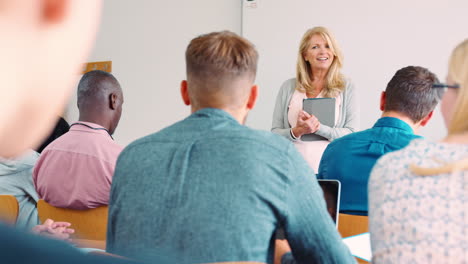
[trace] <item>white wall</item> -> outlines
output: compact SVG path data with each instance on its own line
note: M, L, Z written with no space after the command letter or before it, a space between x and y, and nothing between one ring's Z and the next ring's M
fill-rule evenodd
M248 125L255 128L269 130L275 98L281 83L286 79L294 76L296 54L299 41L305 29L318 25L327 26L333 31L342 47L345 58L344 73L352 79L358 88L361 101L361 128L370 127L379 116L378 99L380 93L396 70L408 64L426 66L444 80L449 53L456 44L468 36L465 13L468 8L468 0L401 0L385 1L363 0L346 1L336 0L319 1L305 0L257 0L257 9L242 9L242 0L189 0L173 1L151 0L105 0L102 22L94 51L89 61L113 60L113 73L121 83L124 90L125 102L121 120L114 137L118 143L125 145L138 138L159 130L189 115L189 108L182 103L179 93L179 83L185 76L184 52L189 40L200 34L220 30L228 30L241 33L255 44L260 54L257 82L260 86L259 101L247 120ZM425 136L435 139L442 137L445 131L439 112L422 132ZM66 117L69 122L77 121L76 97L72 97Z
M256 110L252 112L248 120L250 126L262 129L270 129L275 98L281 84L287 79L295 76L295 66L300 38L307 29L319 25L329 27L338 40L345 57L344 73L354 81L361 103L361 129L370 128L380 115L378 98L397 69L410 65L424 66L437 74L441 81L445 81L449 54L456 45L468 36L466 13L468 9L468 0L393 0L389 1L359 0L346 1L340 0L321 1L317 0L255 0L256 8L243 7L243 35L256 45L260 54L259 70L257 76L260 92ZM420 133L431 139L441 138L445 133L445 129L438 108L435 117Z
M121 120L114 137L118 143L125 145L138 138L159 130L187 116L190 112L189 107L185 106L180 98L179 89L180 81L185 78L185 69L184 54L186 47L191 39L198 35L212 31L229 30L240 34L241 24L241 0L187 0L173 1L151 0L105 0L102 22L94 51L89 61L111 60L113 64L113 73L120 82L123 88L125 101ZM76 96L70 102L66 118L70 122L76 121L78 117L76 106Z

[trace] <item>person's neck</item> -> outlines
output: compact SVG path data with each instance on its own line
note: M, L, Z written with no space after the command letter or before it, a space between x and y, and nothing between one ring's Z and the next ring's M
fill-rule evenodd
M315 97L323 90L325 82L326 77L328 72L324 70L320 69L313 69L311 70L312 74L312 84L314 88L314 91L312 92L307 93L307 96L310 97Z
M383 112L381 116L382 118L385 117L391 117L396 118L404 122L410 126L415 134L417 134L419 131L420 126L419 122L417 123L415 123L412 119L401 113L393 111L386 111L388 112Z
M315 82L324 82L328 73L328 70L322 69L317 69L313 68L311 69L312 77L312 81Z
M86 115L80 114L78 121L81 122L88 122L96 124L101 126L109 130L110 125L108 121L107 121L103 118L98 117L93 115Z
M213 108L222 110L228 113L241 124L244 125L247 116L247 112L246 111L242 111L238 109L234 109L223 107L215 107L211 106L199 107L193 107L192 105L191 110L191 112L192 114L202 109L207 108Z

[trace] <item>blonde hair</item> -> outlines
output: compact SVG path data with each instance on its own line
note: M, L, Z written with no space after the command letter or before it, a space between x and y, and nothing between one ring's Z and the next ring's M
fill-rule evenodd
M448 135L460 134L461 133L468 132L468 39L464 41L456 47L451 56L449 63L449 68L448 77L454 82L462 86L459 88L452 118L448 128Z
M451 55L449 62L449 69L448 76L450 80L460 85L457 95L452 117L448 129L448 136L465 133L468 132L468 39L466 39L455 48ZM431 175L455 172L459 171L468 170L468 157L459 161L451 163L445 163L441 166L436 168L422 168L415 165L410 165L410 170L414 173L420 175Z
M324 97L335 97L345 89L345 80L340 71L343 65L343 56L336 40L329 30L324 27L315 27L306 31L301 40L298 54L296 70L296 89L301 92L314 92L316 87L312 86L312 75L311 66L304 58L305 53L309 47L310 40L313 35L318 35L322 37L326 40L334 56L333 61L328 71L326 79L326 83L323 91Z

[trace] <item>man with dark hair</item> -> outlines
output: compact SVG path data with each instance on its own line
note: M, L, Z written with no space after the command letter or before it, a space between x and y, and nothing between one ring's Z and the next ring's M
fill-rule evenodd
M85 73L78 84L78 97L79 121L70 125L70 131L57 139L45 148L34 168L33 177L35 186L40 198L54 206L75 209L93 208L108 204L111 183L116 161L123 148L114 142L112 136L120 120L123 101L123 94L119 83L112 74L98 70Z
M148 257L157 250L169 250L179 257L174 263L204 263L234 261L254 261L272 264L276 229L282 225L298 263L355 263L353 258L343 243L326 208L322 193L312 171L292 144L280 136L264 131L253 130L243 125L249 111L254 107L257 97L257 87L254 83L258 54L251 43L231 32L217 32L197 37L191 41L186 51L187 80L181 82L181 93L183 102L191 107L192 115L164 129L134 142L124 149L117 163L110 199L107 246L109 252L144 260L141 255Z
M420 127L425 126L432 116L433 111L442 96L441 89L433 89L433 84L438 82L437 77L424 67L408 66L397 71L388 84L386 89L381 95L380 108L383 112L381 117L372 128L359 132L354 133L338 139L329 144L322 157L318 175L318 179L337 179L342 183L341 192L340 213L367 215L368 209L367 183L372 168L377 160L386 153L404 148L411 140L420 137L416 135Z

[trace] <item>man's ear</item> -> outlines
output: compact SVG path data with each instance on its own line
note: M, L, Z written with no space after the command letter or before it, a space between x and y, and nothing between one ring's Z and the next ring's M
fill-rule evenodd
M433 114L433 111L431 111L428 115L421 120L420 123L421 126L425 126L429 121L431 118Z
M113 110L115 110L117 107L117 95L115 93L111 93L109 96L109 108Z
M184 104L189 105L191 104L189 95L188 90L188 85L186 80L183 80L180 85L181 92L181 96L184 103Z
M42 18L45 23L57 23L62 21L68 11L68 7L70 6L70 0L41 0L42 6Z
M381 94L380 103L380 110L383 111L385 110L386 98L386 93L384 90Z
M251 110L252 109L253 109L257 100L258 94L258 87L257 85L253 85L250 90L250 94L247 103L247 109Z

